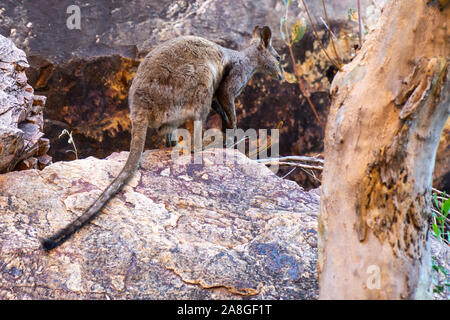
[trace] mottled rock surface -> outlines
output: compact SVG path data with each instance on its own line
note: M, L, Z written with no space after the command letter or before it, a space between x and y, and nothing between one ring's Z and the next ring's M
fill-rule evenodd
M107 206L101 215L62 246L49 253L40 250L38 239L49 235L79 215L99 194L123 166L127 153L114 154L104 161L90 157L83 160L55 163L41 171L31 170L0 175L0 299L109 299L139 298L152 299L317 299L316 263L317 257L317 223L318 191L305 192L296 183L276 177L269 169L232 150L213 149L204 152L203 164L190 164L191 156L181 157L185 164L177 164L172 160L170 150L149 151L144 154L141 169L124 189ZM229 160L222 165L220 158Z
M27 82L25 71L29 66L25 53L17 48L11 40L0 35L0 172L10 171L17 167L20 169L37 168L42 168L51 163L51 158L46 154L50 147L48 139L44 138L43 127L44 123L43 118L43 110L46 99L42 96L34 95L34 90Z

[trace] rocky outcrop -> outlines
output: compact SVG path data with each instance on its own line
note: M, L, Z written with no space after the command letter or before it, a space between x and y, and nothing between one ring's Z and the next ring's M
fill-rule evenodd
M31 67L27 72L30 82L37 92L47 97L45 132L53 147L49 152L56 161L74 159L74 154L66 152L71 148L64 139L57 139L64 128L72 131L79 150L79 157L95 156L103 158L114 152L127 150L130 143L127 93L140 59L158 43L177 36L192 34L202 36L232 48L242 48L249 39L251 31L256 24L271 26L274 32L274 46L282 55L287 71L292 72L292 66L287 48L280 39L279 22L284 10L281 0L238 1L234 0L122 0L118 1L100 0L94 2L78 1L81 11L81 29L69 30L66 25L68 7L75 3L71 0L60 0L49 5L47 1L40 0L20 2L13 0L4 0L0 6L0 34L11 38L17 46L27 53ZM282 155L315 155L323 150L323 134L307 102L296 85L271 80L263 76L257 76L243 92L237 103L238 125L244 129L253 128L274 128L283 120L280 138L280 151ZM313 101L323 122L327 120L329 103L329 85L335 71L322 52L309 26L305 37L294 46L294 52L301 65ZM333 31L340 40L340 50L347 62L355 52L357 23L347 19L349 8L355 9L356 1L352 0L325 1ZM320 18L324 16L321 1L306 0L321 36L330 53L329 35L326 31ZM379 15L379 6L370 6L374 2L381 7L386 0L361 0L365 25L375 25ZM435 179L439 188L449 184L449 165L444 154L439 152L437 162L442 159L441 172ZM317 187L318 183L300 170L288 176L308 188ZM300 1L292 1L289 18L291 24L299 16L306 17ZM156 148L162 145L162 141L151 134L146 147ZM218 116L212 113L208 122L209 127L221 126ZM441 147L448 150L448 144Z
M42 96L34 95L34 90L27 82L25 71L29 66L24 52L16 47L12 41L0 35L0 172L10 171L16 168L20 169L37 168L41 169L51 162L51 158L46 154L50 146L48 138L44 138L43 127L44 123L43 118L43 109L46 99Z
M55 1L51 6L45 1L18 2L14 0L5 0L0 7L0 33L12 38L18 46L26 51L32 67L27 73L35 90L47 97L45 134L51 139L52 148L50 152L56 161L75 159L65 139L57 139L64 128L72 131L79 150L79 157L95 156L102 159L112 153L129 149L128 90L140 59L157 44L180 35L199 35L235 49L245 46L255 25L270 25L274 34L274 47L282 54L287 71L293 72L287 48L280 39L279 22L284 10L281 0L238 1L232 0L176 0L151 1L135 0L78 2L81 10L81 30L69 30L66 25L68 7L75 3L70 0ZM237 101L238 125L244 129L274 128L283 120L280 141L280 152L285 155L297 155L316 154L322 151L322 133L318 123L296 84L280 83L263 76L256 76ZM303 63L304 74L308 81L311 97L324 123L328 112L329 99L328 95L329 77L333 76L333 68L322 53L309 28L307 34L294 48L297 59ZM353 45L357 40L353 37L356 23L347 21L348 9L355 6L355 0L327 1L327 9L335 34L342 39L341 47L348 60L354 52ZM319 19L323 14L321 1L307 1L313 14L317 19L317 26L327 46L329 37ZM308 175L298 170L289 178L298 178L298 182L310 188L317 186L317 182L308 180ZM293 1L291 6L290 23L294 22L299 14L305 16L299 1ZM150 133L147 148L156 148L162 145L162 141ZM218 116L212 113L208 122L209 127L221 126ZM363 8L371 1L363 0Z
M278 178L269 169L232 150L213 149L203 152L203 164L193 164L190 154L173 161L169 150L149 151L144 154L140 170L125 188L106 207L101 215L62 246L49 253L40 249L38 239L49 235L79 215L99 194L123 166L127 153L114 154L104 161L92 158L70 162L58 162L41 171L31 170L0 175L0 299L182 299L317 299L316 261L317 257L317 221L318 195L317 191L305 192L294 182Z

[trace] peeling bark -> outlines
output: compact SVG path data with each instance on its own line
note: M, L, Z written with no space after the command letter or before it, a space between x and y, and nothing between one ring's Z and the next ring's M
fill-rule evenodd
M397 1L389 2L384 10L379 29L370 34L357 57L336 76L331 89L332 103L325 136L325 161L319 223L319 273L320 297L324 299L409 299L429 297L430 259L427 243L429 226L432 176L439 139L450 112L449 39L450 7L441 8L425 0Z

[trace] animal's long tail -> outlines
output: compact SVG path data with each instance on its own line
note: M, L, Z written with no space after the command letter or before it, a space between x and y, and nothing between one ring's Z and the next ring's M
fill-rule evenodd
M100 196L81 216L49 238L41 240L42 247L46 250L50 250L57 247L63 243L68 239L76 232L89 222L99 215L100 211L117 192L125 185L127 181L139 167L140 160L145 144L147 127L147 123L140 123L134 122L132 128L132 138L129 155L126 163L118 176L113 181L103 192Z

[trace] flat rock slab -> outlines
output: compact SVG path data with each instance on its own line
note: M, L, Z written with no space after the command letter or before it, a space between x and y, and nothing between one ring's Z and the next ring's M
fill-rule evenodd
M0 175L0 299L263 299L316 299L318 291L316 272L317 250L317 216L319 197L317 191L305 192L294 182L279 178L263 165L251 160L234 150L214 149L204 152L202 164L194 164L191 155L182 157L174 161L169 150L148 151L143 156L141 168L122 191L108 204L101 215L62 246L48 253L40 248L39 238L48 236L64 226L82 213L118 173L124 164L128 153L113 154L103 161L95 158L53 164L41 171L31 170Z

